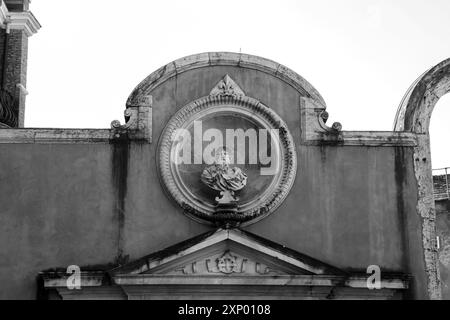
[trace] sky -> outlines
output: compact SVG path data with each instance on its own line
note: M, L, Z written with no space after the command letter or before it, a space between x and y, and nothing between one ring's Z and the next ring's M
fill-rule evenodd
M271 1L231 0L223 1L79 0L33 0L29 7L43 27L29 41L27 100L25 119L25 127L92 128L109 128L111 120L118 119L122 122L126 99L136 85L148 75L160 67L181 57L202 52L221 51L240 52L268 58L284 65L297 72L313 85L324 97L330 117L328 122L341 121L344 130L391 131L398 105L410 85L425 71L450 56L450 0L283 0ZM433 168L450 166L450 154L447 150L450 127L447 120L450 113L450 94L439 101L432 116L430 130Z

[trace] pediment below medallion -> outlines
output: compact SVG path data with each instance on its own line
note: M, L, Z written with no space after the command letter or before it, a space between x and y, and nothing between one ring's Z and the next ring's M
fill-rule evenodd
M278 244L238 229L227 230L220 229L193 238L130 263L112 271L113 275L127 276L150 275L178 275L195 276L199 275L222 276L262 276L267 275L272 276L295 275L342 275L346 272Z
M379 290L370 290L367 286L368 275L364 273L349 273L264 238L240 229L218 229L194 237L111 270L103 270L82 272L81 277L82 290L68 290L67 284L71 276L63 272L41 272L45 289L55 290L66 299L88 298L93 297L124 298L123 293L130 299L225 299L234 298L246 299L260 297L272 299L276 298L303 299L391 298L402 294L399 290L407 289L409 285L409 276L402 274L383 274Z
M196 259L185 264L169 266L159 271L148 272L154 274L177 275L247 275L251 276L264 275L287 275L295 273L295 270L291 267L280 265L276 265L270 262L264 263L258 261L252 255L243 255L228 249L225 251ZM296 273L300 272L307 274L307 272L298 269Z

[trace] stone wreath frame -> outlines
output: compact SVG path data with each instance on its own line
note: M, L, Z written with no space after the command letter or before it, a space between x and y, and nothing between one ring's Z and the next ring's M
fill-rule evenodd
M196 221L214 225L239 225L244 226L257 222L275 211L281 204L287 196L294 182L297 168L297 158L294 141L284 121L272 110L255 99L241 94L231 94L227 92L223 94L212 95L212 91L211 95L203 97L192 102L181 108L169 121L161 134L158 146L159 153L158 170L162 184L169 195L182 207L185 214ZM171 160L171 153L173 145L173 135L176 129L183 128L184 123L192 123L188 120L199 114L204 115L209 113L222 112L226 108L245 113L245 111L261 124L265 123L267 129L279 129L280 172L263 194L258 202L254 201L255 205L251 206L247 210L232 214L218 214L206 205L202 205L198 202L193 201L190 195L180 187L181 183L174 174L173 164Z

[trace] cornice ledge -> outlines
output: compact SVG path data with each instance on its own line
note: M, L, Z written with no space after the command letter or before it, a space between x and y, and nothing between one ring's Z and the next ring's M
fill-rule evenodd
M325 101L319 93L308 81L292 70L278 63L268 59L243 53L223 52L206 52L181 58L169 63L152 73L142 81L133 91L127 99L127 107L134 106L137 104L136 100L142 95L148 94L157 87L169 79L184 72L195 69L211 66L230 66L243 67L267 73L287 83L305 96L312 98L316 103L325 107Z
M417 135L412 133L406 132L382 131L342 131L342 145L367 146L408 146L412 147L417 145Z
M151 144L152 136L152 96L145 96L140 101L140 106L129 108L125 110L125 117L126 123L122 126L118 120L114 120L111 124L111 129L101 129L79 128L72 129L54 128L12 128L0 123L0 144L59 144L110 143L125 137L127 141L145 141Z
M110 137L110 129L69 129L47 128L12 128L10 129L0 129L0 144L56 144L61 143L65 144L86 143L109 143Z
M5 28L5 25L7 20L8 10L6 6L4 1L0 1L0 27Z
M313 99L302 97L300 102L301 124L301 143L305 145L325 145L348 146L371 146L375 147L386 146L408 146L412 147L417 145L417 134L408 132L382 131L341 131L342 127L341 123L335 122L330 128L326 124L328 114L324 107L316 103Z
M31 11L25 11L23 12L7 12L6 18L5 23L6 21L6 27L8 34L10 30L23 30L26 34L29 37L38 32L41 27L39 22L32 13ZM1 22L1 16L0 19Z
M412 147L417 146L417 134L405 132L383 131L342 131L335 135L327 133L318 133L314 136L310 136L302 139L301 143L305 145L323 145L346 146L356 146L379 147Z
M40 272L39 275L43 280L43 284L45 288L67 288L67 282L71 276L64 271L48 271L44 272ZM105 278L107 275L105 271L97 270L99 271L82 271L80 274L80 287L99 287L105 285Z
M239 286L243 285L256 286L307 286L346 287L367 289L367 277L355 276L315 275L282 275L275 277L253 276L203 277L184 275L175 275L137 274L117 274L113 276L113 282L117 285L122 286L175 285L200 285L213 286L218 284L223 285L235 285ZM382 278L380 282L381 289L406 290L409 286L409 280L405 280L402 276L395 278Z

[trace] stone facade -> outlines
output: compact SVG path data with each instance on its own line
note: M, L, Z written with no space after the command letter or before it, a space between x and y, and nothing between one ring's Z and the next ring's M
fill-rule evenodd
M106 129L22 129L26 70L26 38L40 26L27 10L28 1L7 1L2 4L6 44L13 48L3 72L5 87L13 91L15 125L3 124L0 130L0 244L0 299L136 299L203 298L364 299L438 299L442 297L436 231L436 216L429 158L428 118L437 99L450 90L450 60L444 61L419 78L407 93L397 114L395 132L345 131L341 123L327 124L328 113L324 98L312 85L294 71L273 61L252 55L223 52L201 53L174 61L152 73L135 88L127 100L123 124L116 120ZM259 173L264 165L237 164L218 175L219 194L201 182L204 163L182 163L175 160L190 140L177 140L196 133L194 124L202 119L210 132L222 133L231 128L278 130L280 141L269 148L281 170L267 177ZM247 179L236 188L235 172L245 172ZM174 129L184 129L185 137Z
M417 187L414 174L413 149L417 144L416 135L406 132L362 132L342 131L339 124L328 127L325 106L318 92L296 73L269 60L247 55L228 53L197 54L177 61L150 75L130 96L124 126L114 121L111 129L5 129L0 131L1 162L4 169L2 179L9 181L0 194L9 195L3 202L2 241L12 245L2 247L3 264L1 274L7 290L1 292L3 298L32 298L39 287L40 297L62 297L65 289L59 286L67 280L66 267L75 264L81 267L85 290L68 292L80 298L129 297L115 280L113 270L121 266L135 265L144 256L185 241L192 244L196 236L214 231L214 226L200 224L183 214L183 208L166 195L158 173L159 143L163 130L172 116L185 105L209 94L212 87L228 74L246 94L268 106L284 120L295 144L297 163L297 173L291 189L275 213L243 229L263 239L266 265L278 255L292 253L333 267L337 273L304 275L301 271L291 273L299 287L288 294L301 299L306 294L301 288L309 281L322 279L318 297L340 297L329 292L348 291L343 283L333 281L342 272L357 282L349 282L352 297L379 298L428 298L424 261L413 257L423 255L420 220L416 219ZM387 292L357 288L367 276L367 267L376 264L382 269L382 283ZM274 280L271 287L283 297L283 284ZM43 270L41 284L36 288L34 278ZM259 259L257 252L250 252L245 259ZM94 283L111 283L113 286L98 286ZM226 250L228 243L226 239L220 247ZM389 289L393 280L397 287ZM26 261L18 266L14 261ZM153 282L148 286L161 285Z

